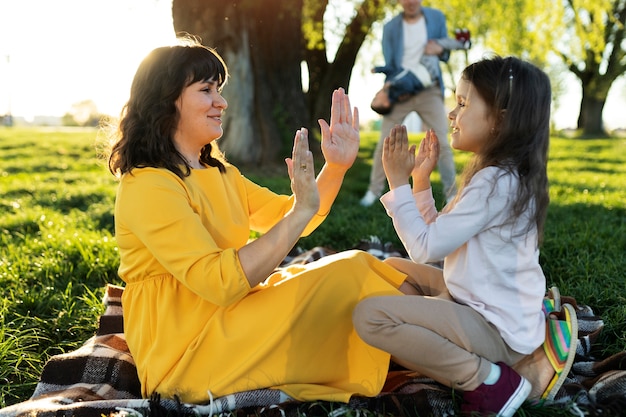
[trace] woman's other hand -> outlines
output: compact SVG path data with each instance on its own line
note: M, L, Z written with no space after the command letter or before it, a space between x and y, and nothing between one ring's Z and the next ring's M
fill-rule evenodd
M313 156L308 145L308 129L302 128L296 131L292 153L292 158L286 158L289 176L291 181L291 188L295 197L294 210L302 210L312 216L318 211L320 204L320 200L318 188L315 177L315 170Z

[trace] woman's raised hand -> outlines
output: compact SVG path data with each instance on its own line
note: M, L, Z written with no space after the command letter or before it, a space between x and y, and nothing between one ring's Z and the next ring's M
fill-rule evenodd
M327 165L337 166L345 171L351 167L357 156L360 144L359 121L358 109L351 107L349 98L342 87L333 92L332 99L331 110L330 125L323 119L318 120L321 130L322 139L321 142L321 148Z

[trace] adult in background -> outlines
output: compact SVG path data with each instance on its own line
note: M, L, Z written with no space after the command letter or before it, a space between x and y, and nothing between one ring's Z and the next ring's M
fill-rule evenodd
M456 172L451 148L447 140L448 134L448 120L443 98L444 89L441 68L437 65L437 76L429 87L401 102L395 103L389 113L383 116L380 137L374 153L368 190L359 203L363 206L370 206L382 195L386 188L387 183L382 163L382 149L384 139L395 125L400 125L409 113L415 111L426 125L433 129L440 143L440 155L438 161L438 168L447 201L451 201L457 190L455 182ZM386 68L396 68L399 73L403 68L418 73L421 66L420 60L424 54L439 56L440 60L447 61L450 53L435 39L448 38L448 33L445 15L439 10L422 6L422 0L398 0L404 11L392 19L383 27L382 47Z
M126 284L122 298L125 332L145 397L155 394L189 403L208 403L212 397L263 388L279 389L286 399L348 402L353 393L372 397L380 392L387 375L390 355L363 342L355 332L351 318L354 307L361 299L374 295L396 295L407 276L365 252L353 250L325 257L316 262L275 270L301 236L309 234L327 217L346 173L355 160L359 146L358 114L341 88L333 92L330 123L320 119L324 165L316 178L305 127L296 131L292 155L285 160L293 194L281 196L245 178L220 152L217 141L222 135L222 116L228 105L221 92L228 78L227 68L218 53L191 40L179 45L157 48L142 61L132 82L129 99L122 112L118 134L109 159L109 168L120 180L115 206L115 232L120 251L119 274ZM262 235L253 241L249 239L252 229Z

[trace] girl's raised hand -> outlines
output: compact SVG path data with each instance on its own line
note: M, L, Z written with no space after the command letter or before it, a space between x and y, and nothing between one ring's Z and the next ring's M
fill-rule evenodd
M394 126L391 130L389 135L384 139L382 157L383 167L389 184L390 190L409 183L409 178L416 164L415 152L416 146L412 144L409 148L406 126Z

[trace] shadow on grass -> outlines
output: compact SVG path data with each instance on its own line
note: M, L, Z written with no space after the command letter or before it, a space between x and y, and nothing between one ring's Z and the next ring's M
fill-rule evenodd
M626 208L618 209L610 209L600 205L576 203L567 205L551 204L546 224L545 236L540 259L546 278L548 286L557 285L563 295L571 295L580 303L588 305L605 321L605 328L598 342L597 351L600 356L605 356L626 350L626 295L624 291L624 271L626 271Z

